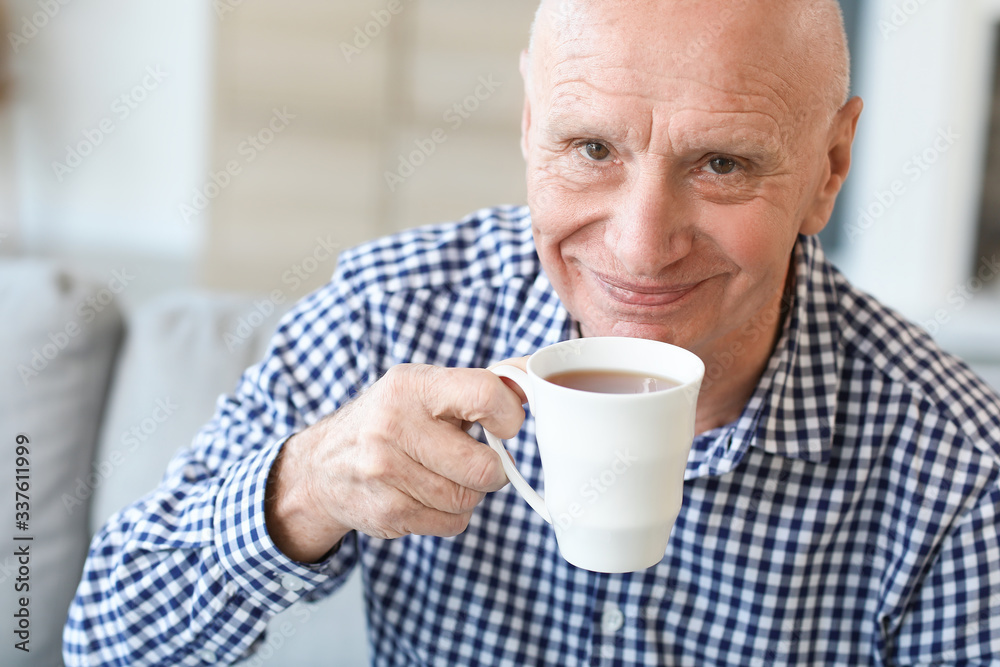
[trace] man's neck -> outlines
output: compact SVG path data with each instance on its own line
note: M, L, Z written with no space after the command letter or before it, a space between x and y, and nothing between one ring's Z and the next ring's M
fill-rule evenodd
M696 420L696 433L700 434L735 421L741 415L758 384L767 366L782 332L787 314L794 297L794 266L790 266L783 292L776 294L775 298L755 315L755 327L738 327L728 335L713 342L710 349L696 351L705 363L706 371L698 401ZM754 336L746 335L748 330L754 330Z

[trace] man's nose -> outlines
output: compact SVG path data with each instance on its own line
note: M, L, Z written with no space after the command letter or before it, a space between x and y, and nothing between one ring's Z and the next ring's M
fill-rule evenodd
M683 198L677 195L676 185L671 182L670 176L660 172L652 172L643 175L625 187L619 204L606 231L606 243L618 262L621 269L633 276L656 277L669 265L687 255L692 244L692 231L685 221L688 216Z

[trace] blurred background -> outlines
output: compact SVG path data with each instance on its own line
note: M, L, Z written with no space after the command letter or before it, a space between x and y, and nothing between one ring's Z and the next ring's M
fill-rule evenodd
M401 0L395 14L384 0L231 0L136 3L125 0L54 1L55 15L48 19L38 0L7 0L12 32L33 35L13 44L13 87L4 126L3 231L9 235L3 252L53 255L98 270L108 263L142 264L143 276L129 296L182 285L267 292L282 285L281 275L311 253L317 237L330 235L342 247L409 226L460 216L478 207L524 200L523 170L517 141L521 93L517 62L534 9L530 1L507 3ZM294 298L326 281L334 267L330 261L293 292ZM446 141L419 145L437 128L445 130ZM286 118L277 133L269 127L277 111ZM387 183L386 172L402 174L401 182Z
M86 536L115 509L153 486L171 456L210 415L215 394L230 390L241 369L259 357L281 310L330 278L337 252L364 240L425 223L456 219L480 207L525 201L523 165L518 144L522 89L516 65L536 6L532 0L252 0L0 0L5 22L0 57L0 302L5 350L0 386L0 427L7 433L46 433L49 443L61 439L79 467L51 480L48 492L61 520ZM1000 69L997 65L1000 0L843 0L853 55L853 90L867 102L857 136L853 172L822 241L834 260L856 283L925 327L944 347L968 359L995 387L1000 384ZM48 640L53 644L82 558L79 544L65 567L67 579L56 592ZM350 656L332 664L352 664L364 652L362 626L340 622L341 634L324 633ZM93 401L69 416L53 415L54 397L72 394ZM83 326L90 311L118 313L105 328ZM313 647L278 664L324 664ZM33 427L26 415L43 402L48 410ZM16 336L9 331L29 320L36 323ZM8 589L6 565L0 561L0 584ZM141 446L127 444L139 427ZM341 620L360 611L329 612ZM76 344L81 366L69 365Z
M288 280L287 272L312 255L319 237L343 247L402 228L461 216L480 206L524 201L523 168L518 146L521 85L516 63L536 2L465 0L291 0L179 0L169 3L136 3L119 0L7 0L10 84L0 120L0 254L55 257L79 270L100 274L114 264L143 270L120 300L127 305L159 292L188 286L265 293L280 287L295 299L328 279L334 262L326 260L303 279ZM928 0L844 0L854 58L854 92L866 98L852 177L823 241L838 263L855 281L930 329L946 346L980 361L1000 354L991 339L1000 321L996 280L954 296L1000 246L997 182L1000 159L989 156L993 117L997 1L936 2Z

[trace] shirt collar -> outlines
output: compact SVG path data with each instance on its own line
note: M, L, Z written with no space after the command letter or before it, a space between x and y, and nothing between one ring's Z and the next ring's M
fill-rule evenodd
M576 337L576 325L559 298L544 271L540 271L535 275L532 284L524 286L525 291L513 305L518 311L510 336L506 336L508 343L507 358L531 355L539 349L568 339Z
M817 462L828 461L833 444L842 359L839 349L839 326L837 290L832 269L815 237L800 237L796 252L796 278L795 302L781 341L769 399L765 403L758 429L750 444L770 453Z

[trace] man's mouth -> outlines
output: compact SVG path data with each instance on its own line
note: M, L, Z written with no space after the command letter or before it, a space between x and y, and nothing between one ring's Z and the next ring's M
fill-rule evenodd
M670 284L650 282L645 283L629 281L594 273L594 277L601 288L611 299L624 305L644 307L661 307L676 303L694 291L703 281Z

